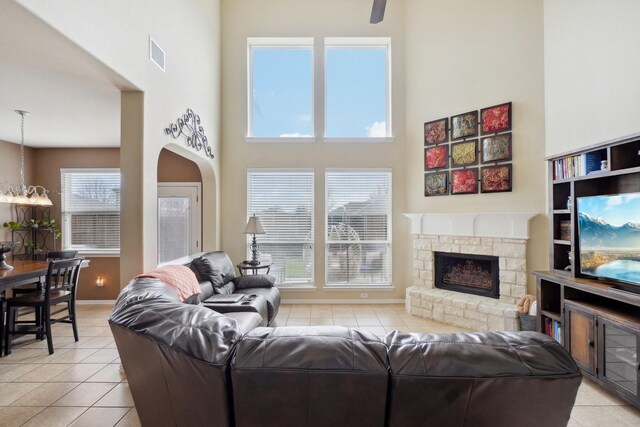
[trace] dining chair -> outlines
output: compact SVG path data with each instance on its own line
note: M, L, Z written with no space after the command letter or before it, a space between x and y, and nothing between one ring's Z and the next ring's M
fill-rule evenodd
M53 355L54 351L51 330L51 325L58 322L71 323L75 340L78 341L78 335L76 317L76 295L80 269L83 258L75 258L62 260L53 260L49 262L47 273L44 284L44 292L40 293L35 292L6 299L7 320L5 330L5 355L11 354L11 343L14 335L35 334L37 338L41 338L46 334L49 353ZM17 313L19 309L25 307L30 307L41 314L32 320L17 320ZM61 317L53 318L52 316L67 310L67 314ZM65 304L65 306L52 312L52 307L56 309L58 304Z
M17 296L37 292L43 292L43 278L40 278L37 282L17 287L12 289L12 295ZM77 250L62 250L60 251L47 251L45 259L47 261L65 259L71 259L76 257L78 252ZM36 321L40 321L41 313L37 310L35 310ZM25 313L19 313L18 316L29 315L33 312L29 311ZM0 346L0 355L1 353L1 344Z

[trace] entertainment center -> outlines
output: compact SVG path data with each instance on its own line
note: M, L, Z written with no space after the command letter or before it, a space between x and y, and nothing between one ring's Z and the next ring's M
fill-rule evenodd
M640 259L640 239L635 238L635 226L640 227L640 217L636 218L630 203L640 190L640 133L549 158L549 172L550 272L536 272L538 306L537 329L555 337L570 352L585 375L634 405L640 408L640 286L636 276L628 274ZM617 208L616 221L622 216L628 224L614 223L613 218L590 217L586 211L603 212L608 206ZM620 239L620 233L624 233L624 244L616 244ZM593 230L594 225L601 228L602 233ZM579 209L583 222L579 227ZM585 218L595 221L586 223Z

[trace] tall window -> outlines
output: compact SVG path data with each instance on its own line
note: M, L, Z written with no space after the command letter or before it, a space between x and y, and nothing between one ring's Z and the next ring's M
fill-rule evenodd
M249 124L248 137L263 138L312 137L314 133L313 106L313 38L248 38L248 88Z
M257 236L261 255L270 255L273 263L271 274L276 275L278 285L309 285L313 283L314 258L314 179L312 170L256 170L248 171L248 215L255 215L259 217L266 234ZM248 236L247 246L249 245L251 236Z
M325 176L326 232L326 286L355 285L391 285L391 173L387 171L373 170L359 170L357 171L327 171Z
M325 141L356 140L379 141L391 138L391 39L384 37L324 37L324 56L315 56L319 62L319 66L314 66L314 38L248 38L248 125L247 136L252 140L268 142L282 141L286 138L297 141L313 141L316 136L323 136ZM314 75L314 68L322 71ZM314 93L323 95L314 99Z
M390 117L390 93L389 76L390 38L325 38L325 89L326 93L325 106L325 136L329 138L378 138L391 136Z
M62 228L63 249L77 249L80 253L89 254L120 254L120 169L61 169Z

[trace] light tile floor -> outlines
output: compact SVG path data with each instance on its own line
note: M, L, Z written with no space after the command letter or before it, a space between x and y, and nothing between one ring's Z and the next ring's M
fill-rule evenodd
M139 426L140 424L111 333L107 323L110 307L106 305L78 305L80 342L74 342L70 325L60 324L53 326L55 353L49 356L45 341L34 341L33 336L15 340L12 355L0 358L0 426L73 426L110 427ZM274 326L297 325L342 325L368 329L381 336L392 330L423 332L460 332L458 328L408 315L401 304L365 305L282 305ZM640 412L585 378L580 388L569 426L640 426Z

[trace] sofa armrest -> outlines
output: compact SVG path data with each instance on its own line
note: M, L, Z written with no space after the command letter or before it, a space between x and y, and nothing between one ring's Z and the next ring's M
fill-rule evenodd
M248 275L237 277L233 280L236 288L242 290L242 289L259 288L270 288L274 286L276 280L274 276L266 274L257 274L255 275Z

